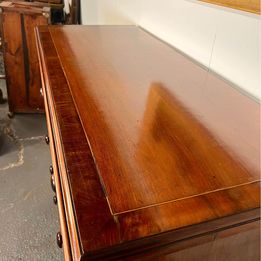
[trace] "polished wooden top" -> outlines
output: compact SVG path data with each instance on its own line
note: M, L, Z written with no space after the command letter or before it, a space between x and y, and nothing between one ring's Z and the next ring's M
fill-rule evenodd
M222 82L218 83L207 71L197 66L169 47L137 28L127 28L77 27L72 30L68 27L49 29L60 57L83 125L108 197L108 201L114 214L191 196L252 182L259 181L259 107L257 103L246 98Z
M259 194L260 190L260 111L259 104L241 93L227 83L170 47L137 27L131 26L53 26L39 28L39 37L43 55L51 77L50 83L54 99L61 106L67 104L75 121L73 129L66 125L66 120L71 124L72 119L60 118L61 129L70 133L72 139L78 140L77 146L70 143L68 158L73 157L81 166L80 172L70 173L71 190L83 252L93 251L159 233L179 229L224 217L238 215L233 222L240 222L242 215L247 215L242 219L254 219L258 214L250 211L260 206ZM91 197L101 198L95 203L97 209L90 209L94 204L89 202ZM90 185L93 181L95 192L91 195ZM96 241L89 235L96 230ZM94 178L88 178L88 170L93 173ZM59 82L68 89L59 89ZM87 161L94 160L87 170ZM81 153L88 153L85 161ZM59 118L59 105L57 105L57 113ZM86 224L91 221L93 228ZM64 134L65 148L66 138Z

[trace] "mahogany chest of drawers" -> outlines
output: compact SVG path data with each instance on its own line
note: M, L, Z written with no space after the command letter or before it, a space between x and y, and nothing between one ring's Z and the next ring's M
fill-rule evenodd
M50 169L52 186L56 194L61 230L57 237L59 245L63 247L65 260L238 260L259 260L260 236L260 196L259 103L244 95L221 79L141 29L133 26L40 26L36 31L48 129L47 141L50 145L53 164Z

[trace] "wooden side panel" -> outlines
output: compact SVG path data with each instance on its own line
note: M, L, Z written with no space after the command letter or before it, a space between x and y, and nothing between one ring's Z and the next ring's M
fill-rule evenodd
M24 14L24 26L26 38L26 42L28 57L28 86L30 86L30 90L28 94L28 102L30 107L38 109L43 109L43 99L40 93L39 89L41 85L40 80L40 75L39 66L36 47L36 42L34 33L34 29L36 26L43 25L47 25L48 23L47 18L41 15L30 15L26 14L25 16Z
M25 98L26 96L25 76L24 63L24 55L22 45L21 19L21 15L18 13L5 11L2 15L3 15L3 25L4 47L5 51L4 54L5 66L6 70L7 86L9 101L9 110L13 112L23 110L27 107Z

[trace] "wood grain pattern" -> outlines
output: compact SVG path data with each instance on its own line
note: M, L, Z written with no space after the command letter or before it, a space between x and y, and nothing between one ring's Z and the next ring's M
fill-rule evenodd
M219 5L231 8L249 12L259 14L259 16L261 12L261 8L260 1L258 0L202 0L200 1L218 5Z
M74 249L78 249L82 259L114 260L118 258L136 257L142 255L159 255L168 246L176 244L180 240L187 240L195 236L211 235L216 231L238 226L260 219L259 134L259 104L243 95L223 81L192 62L166 45L136 27L85 27L65 26L63 27L38 27L38 41L41 51L40 59L45 68L43 73L48 82L47 96L51 102L49 106L54 124L55 136L58 141L57 152L66 214L73 257L79 258ZM250 117L241 117L243 112Z
M48 24L51 10L44 7L40 7L18 4L19 3L4 2L0 4L2 12L2 20L4 47L4 56L7 81L9 108L10 112L30 112L42 112L44 107L42 98L40 92L41 81L37 56L36 43L34 33L34 26Z
M22 44L22 37L20 17L19 13L12 12L7 14L5 13L2 14L2 19L6 26L3 26L4 44L4 59L6 74L7 87L8 97L12 97L8 100L9 104L9 110L12 111L23 109L25 103L23 97L26 97L25 73L24 64L24 58ZM20 87L15 89L15 94L13 94L14 90L8 86L18 86ZM21 103L21 108L16 108L17 104L19 106ZM13 29L17 33L13 34ZM9 39L7 43L5 39ZM17 77L13 77L14 74Z

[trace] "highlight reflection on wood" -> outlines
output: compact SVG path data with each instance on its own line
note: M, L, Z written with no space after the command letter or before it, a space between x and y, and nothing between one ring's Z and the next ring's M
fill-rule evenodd
M253 13L260 14L260 0L200 0L204 2L205 2L219 5L232 8L241 10Z
M168 194L171 200L196 196L213 192L219 190L225 190L230 187L234 187L254 182L259 181L259 173L250 173L233 155L228 153L205 127L177 100L175 96L171 93L161 84L152 84L149 92L146 110L143 118L140 140L137 147L137 155L142 169L145 169L143 178L149 181L150 187L145 196L151 201L155 196L152 192L153 190L157 194L157 198L161 198L159 188L165 187L165 191L164 195ZM163 202L167 200L167 197L161 199Z

